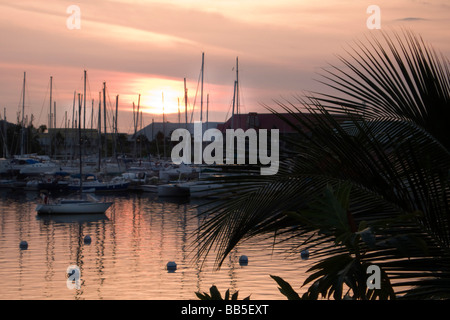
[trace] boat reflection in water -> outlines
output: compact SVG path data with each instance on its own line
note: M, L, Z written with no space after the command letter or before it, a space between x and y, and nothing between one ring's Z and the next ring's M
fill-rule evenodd
M98 214L51 214L37 215L35 219L42 221L46 223L60 223L58 224L64 223L79 224L90 223L109 220L108 216L103 213Z
M60 300L93 299L197 300L195 292L207 292L214 283L222 293L228 289L232 292L239 291L239 296L245 297L251 295L251 299L286 299L279 293L276 283L270 278L271 274L280 276L288 282L300 286L306 277L306 270L314 257L307 261L284 254L290 246L288 242L273 247L273 239L259 239L238 245L225 260L220 270L216 270L214 249L206 259L195 260L198 254L196 248L197 230L203 221L201 204L206 206L209 201L186 198L160 198L156 193L119 193L98 195L101 202L115 202L104 214L36 214L36 204L37 192L0 192L0 224L1 228L0 255L0 276L2 283L0 290L0 299L56 299ZM82 286L78 289L69 289L66 285L68 266L79 266ZM166 264L170 261L176 262L177 268L174 272L168 272ZM239 265L239 258L245 254L250 262L245 266ZM27 250L20 250L19 245L22 240L28 243ZM84 241L88 235L90 242Z

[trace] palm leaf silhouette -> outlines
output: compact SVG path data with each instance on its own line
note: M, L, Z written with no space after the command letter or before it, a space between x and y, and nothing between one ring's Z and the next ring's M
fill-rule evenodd
M306 247L321 260L310 269L311 274L304 285L310 285L304 298L332 297L339 300L351 292L351 296L358 299L393 298L446 298L450 289L450 231L449 227L450 129L450 81L449 62L411 31L389 33L383 32L354 43L346 53L346 57L338 56L342 66L331 66L323 70L321 82L334 93L314 93L288 101L276 101L276 106L285 112L280 114L271 106L265 106L297 130L297 137L289 140L289 150L284 151L278 174L271 176L252 175L248 167L232 167L243 176L223 178L230 191L204 213L205 218L196 235L196 249L199 259L216 249L218 268L237 243L262 235L282 241L293 240L292 251L301 250ZM386 287L383 292L368 291L364 282L364 268L371 264L377 264L383 271L383 282Z

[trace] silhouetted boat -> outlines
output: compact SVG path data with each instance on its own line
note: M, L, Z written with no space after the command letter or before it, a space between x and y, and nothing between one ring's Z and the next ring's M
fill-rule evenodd
M36 208L37 213L39 214L98 214L105 213L108 208L114 203L112 202L101 202L93 196L88 194L86 200L82 199L61 199L54 202L49 202L46 194L43 198L43 203L39 203ZM80 167L79 174L80 178L78 182L78 189L82 194L84 185L82 179L83 175L82 172L81 131L81 125L78 126L79 134L80 162L79 160ZM81 121L81 97L79 93L79 124ZM92 188L92 186L88 186L88 190Z
M112 202L101 202L96 199L90 195L87 196L90 198L85 200L81 199L61 199L55 202L51 203L41 203L37 205L36 210L39 214L96 214L105 213L108 208L114 203Z

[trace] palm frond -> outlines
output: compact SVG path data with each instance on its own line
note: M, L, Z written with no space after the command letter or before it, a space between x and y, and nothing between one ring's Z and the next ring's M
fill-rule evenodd
M398 291L406 297L434 297L448 289L450 246L450 154L449 150L450 82L449 63L412 33L405 31L401 35L381 32L381 39L373 38L367 43L359 42L347 53L349 58L339 57L344 66L325 70L323 83L338 93L319 93L303 98L297 98L296 103L276 101L276 106L291 115L289 119L272 108L267 108L297 130L297 138L289 142L289 150L283 153L278 174L273 176L248 175L247 168L234 168L241 175L221 180L230 192L204 213L206 220L195 235L198 257L202 257L217 249L217 267L237 244L257 236L277 237L279 242L297 240L292 249L314 248L322 260L312 270L310 298L321 294L338 298L344 295L342 284L354 286L357 297L374 298L392 298L392 292L388 290L381 296L362 290L362 269L371 263L377 263L395 288L411 287L408 292ZM340 258L339 270L334 270L328 262ZM310 116L304 117L300 110L307 110ZM431 286L439 284L442 288L433 290ZM327 194L327 187L338 192Z

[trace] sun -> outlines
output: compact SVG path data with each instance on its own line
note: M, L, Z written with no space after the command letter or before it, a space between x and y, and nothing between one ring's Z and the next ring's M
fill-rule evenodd
M165 115L178 113L179 108L184 104L184 85L183 80L179 81L179 80L160 78L141 78L139 82L134 86L139 87L140 97L140 111L150 114L158 115L167 114ZM137 107L139 101L135 100L135 106Z
M162 115L163 113L168 114L178 113L178 109L183 100L183 96L182 91L180 93L179 89L168 86L163 87L153 88L144 92L141 96L141 105L143 109L143 112L155 114Z

